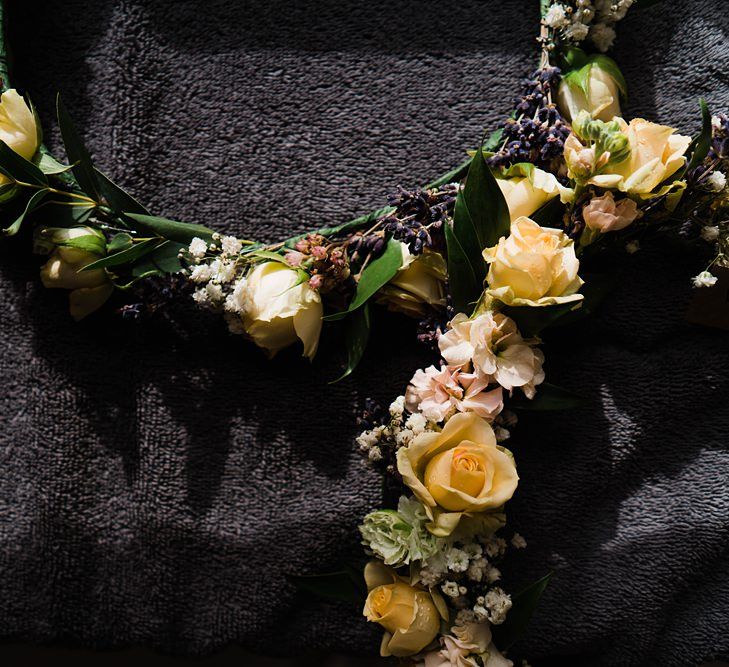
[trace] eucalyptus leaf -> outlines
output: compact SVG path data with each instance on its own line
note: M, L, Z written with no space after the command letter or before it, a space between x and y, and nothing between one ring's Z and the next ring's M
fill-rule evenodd
M6 236L13 236L19 231L24 220L34 209L38 207L48 192L44 190L39 190L30 197L25 207L20 215L16 217L9 227L3 230L3 234Z
M532 399L528 399L522 394L515 395L509 402L509 407L515 409L538 411L549 411L582 408L589 404L588 399L573 392L549 383L543 383L536 386L536 396Z
M178 256L181 249L185 248L187 245L172 241L165 241L158 246L150 253L144 256L142 260L134 265L131 272L133 276L174 274L180 271L182 267L180 260Z
M57 98L57 113L59 126L69 162L72 164L72 171L81 189L90 197L99 202L101 198L97 176L91 158L66 109L59 94Z
M56 160L53 156L46 152L39 152L38 155L37 165L42 172L47 175L57 175L65 173L72 169L72 165L65 165Z
M137 200L115 183L111 179L98 169L94 169L100 192L102 196L112 210L118 215L123 216L124 213L133 213L147 215L149 212Z
M133 239L128 233L122 232L114 235L111 239L108 245L107 250L110 255L130 248L133 244Z
M348 567L343 570L326 574L314 575L287 575L287 579L301 591L313 594L325 599L361 604L366 596L366 588L362 574L353 568Z
M87 234L85 235L74 238L70 238L62 243L58 244L66 247L70 247L86 251L103 257L106 253L106 244L103 237L95 234Z
M12 180L32 185L43 186L48 186L48 180L41 170L34 164L25 159L9 147L4 141L0 141L0 172Z
M326 316L322 319L330 321L339 320L364 305L376 292L393 278L402 265L402 251L400 243L393 239L389 239L383 253L365 267L361 274L354 297L346 310L341 312Z
M87 271L102 268L107 268L134 263L154 250L160 245L160 239L149 239L136 244L131 247L98 260L87 265L80 270Z
M550 572L546 575L512 597L512 605L503 624L492 626L492 630L495 642L502 651L508 650L511 646L523 636L540 600L554 573Z
M160 217L133 213L131 212L125 212L125 216L134 221L136 229L143 232L151 232L165 239L181 243L189 244L196 236L208 242L212 241L213 230L202 225L179 222Z
M351 374L357 367L365 351L369 338L371 327L369 308L369 304L365 303L363 307L356 310L346 317L344 322L345 328L345 342L347 349L347 361L343 374L329 384L333 384L340 381Z

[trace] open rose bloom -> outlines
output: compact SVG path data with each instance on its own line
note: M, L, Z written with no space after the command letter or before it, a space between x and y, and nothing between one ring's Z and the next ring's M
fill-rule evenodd
M483 251L484 258L489 264L487 294L508 305L521 306L544 306L581 300L583 296L577 292L583 283L578 275L579 261L576 256L573 241L561 230L542 227L528 217L522 217L511 223L510 236L501 238L496 246Z
M447 421L442 431L422 433L397 452L397 468L406 484L423 504L431 521L426 528L436 536L445 537L452 534L462 519L501 508L512 496L517 487L518 477L513 457L509 451L497 445L493 430L487 422L471 412L456 414Z

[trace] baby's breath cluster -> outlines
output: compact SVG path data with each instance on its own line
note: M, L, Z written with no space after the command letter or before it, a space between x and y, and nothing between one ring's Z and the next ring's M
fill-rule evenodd
M543 19L544 25L551 29L558 40L568 45L579 45L586 40L592 43L598 51L605 52L612 47L616 36L615 24L624 18L631 6L635 4L635 0L570 0L555 2L550 6Z

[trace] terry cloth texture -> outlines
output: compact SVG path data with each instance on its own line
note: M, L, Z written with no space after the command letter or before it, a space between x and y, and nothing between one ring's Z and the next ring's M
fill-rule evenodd
M204 655L233 642L262 653L294 655L311 648L374 654L380 637L353 606L322 603L294 591L284 574L329 571L361 554L356 527L362 515L381 504L381 480L362 466L354 445L355 411L368 395L386 402L401 393L415 369L431 361L415 344L413 323L380 316L374 340L357 375L332 386L333 365L308 365L290 350L270 364L258 350L191 308L182 327L159 319L136 326L106 312L75 325L68 316L64 292L41 288L29 238L4 241L0 249L0 376L0 634L8 640L34 642L62 640L96 648L144 645L175 653ZM25 0L9 4L16 84L29 91L42 114L49 146L60 151L52 115L55 91L61 91L100 166L158 214L208 225L227 233L271 241L355 216L381 205L396 185L417 186L454 166L505 114L536 59L537 1L325 0L93 0ZM514 591L553 568L557 573L519 650L534 664L686 667L713 655L729 656L728 333L689 325L683 317L691 297L690 277L703 269L706 255L661 241L629 257L615 292L597 317L571 330L554 330L546 345L548 379L593 398L592 406L579 412L526 415L511 440L522 482L508 515L530 547L511 556L505 583ZM620 27L615 53L631 89L626 116L644 116L694 133L699 125L697 98L704 95L714 110L729 109L727 78L729 14L719 0L661 4L632 12ZM339 342L331 337L322 344L325 358Z

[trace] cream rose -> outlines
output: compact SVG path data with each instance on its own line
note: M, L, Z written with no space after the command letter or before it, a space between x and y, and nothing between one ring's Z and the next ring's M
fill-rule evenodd
M621 230L631 224L641 213L635 201L627 197L616 202L612 193L609 191L599 197L593 197L582 209L583 218L587 226L592 230L602 233Z
M617 66L613 64L615 68L612 75L606 67L599 65L600 61L606 62L610 60L604 56L598 56L597 61L586 64L583 68L574 71L563 77L558 89L557 97L559 110L568 121L576 117L582 109L588 111L594 119L608 121L621 114L619 101L620 95L620 87L625 84L614 76Z
M21 95L19 95L15 89L9 89L0 96L0 140L4 141L12 150L27 160L31 160L37 151L40 143L38 128L34 114ZM0 183L7 182L8 178L0 175Z
M511 498L517 486L518 478L513 458L509 451L497 445L494 433L488 422L473 413L457 413L449 419L440 433L426 432L414 438L408 446L400 449L397 454L397 467L405 483L423 504L431 522L426 527L438 537L448 536L457 528L462 518L498 509Z
M393 570L376 561L372 561L366 566L364 574L369 593L364 608L363 612L368 621L378 623L386 630L381 644L381 655L385 657L389 656L404 657L417 654L433 642L439 632L441 619L448 621L448 613L445 603L438 593L411 586L407 581L397 576Z
M303 355L312 360L316 352L322 325L323 309L320 294L310 287L306 281L301 282L297 271L282 263L272 261L262 263L256 266L247 277L245 285L247 301L246 307L241 315L244 329L256 345L266 350L270 356L300 340L303 345Z
M492 635L488 621L480 623L468 623L461 626L453 626L451 634L441 637L441 650L435 650L425 655L424 660L418 667L482 667L512 667L513 663L502 655L492 642Z
M82 319L102 306L114 291L104 269L93 269L89 271L81 271L84 267L100 259L106 254L104 237L99 231L86 227L77 227L68 229L59 228L42 230L39 234L45 247L54 247L49 259L40 269L41 281L46 288L57 288L71 290L69 297L69 307L72 317L76 320Z
M486 293L508 305L523 306L544 306L581 300L583 296L576 292L584 282L578 277L579 261L576 256L573 241L560 230L540 227L537 223L525 216L512 223L509 237L502 237L496 246L483 251L484 258L490 265L487 277L488 289Z
M603 168L597 164L596 173L586 182L607 189L615 189L640 196L651 194L659 184L677 172L686 162L684 155L691 141L690 137L677 134L674 128L657 124L638 118L627 123L621 118L615 118L621 131L627 137L630 153L628 157L616 163L610 162ZM569 164L574 157L572 153L580 150L577 142L568 139L565 145L565 158Z
M549 201L559 195L564 202L569 201L573 194L572 190L561 185L553 174L534 167L529 175L516 176L507 178L497 178L496 181L504 196L509 210L510 218L512 222L523 216L529 216Z
M401 242L402 258L401 270L380 290L377 300L391 310L415 317L423 316L429 308L444 308L446 303L445 294L445 280L447 276L447 267L442 254L426 249L419 255L411 254L406 244Z

